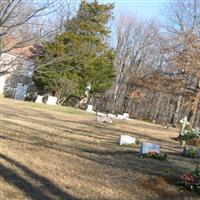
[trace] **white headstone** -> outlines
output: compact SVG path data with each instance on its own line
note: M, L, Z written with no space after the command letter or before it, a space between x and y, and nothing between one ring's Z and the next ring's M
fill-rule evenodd
M105 114L100 112L96 112L97 117L98 116L105 117L107 115Z
M118 113L117 118L123 120L124 118L124 116L119 114Z
M90 105L90 103L87 107L86 111L89 112L94 112L93 109L93 105Z
M129 118L129 113L123 113L124 118L127 119Z
M46 103L46 104L51 105L56 105L57 101L57 97L51 96L49 95L47 100Z
M43 103L43 102L42 99L43 101L43 96L39 95L38 94L36 101L34 102L39 103Z
M17 85L16 91L14 97L14 99L19 100L24 100L26 96L28 87L27 85L24 85L20 83Z
M135 144L136 140L137 139L128 135L121 135L120 138L120 145L126 145L131 144Z
M142 143L140 149L140 154L147 154L151 152L155 152L159 154L160 152L160 146L156 144L150 143Z
M113 114L108 114L108 117L115 118L117 117Z
M191 123L188 122L186 115L184 118L180 120L180 122L182 126L180 131L180 135L184 135L184 131L186 127L187 126Z
M129 118L129 114L128 113L124 113L123 115L118 114L117 117L118 119L123 120L127 120Z
M107 116L96 116L96 121L104 123L112 123L112 118L111 118Z

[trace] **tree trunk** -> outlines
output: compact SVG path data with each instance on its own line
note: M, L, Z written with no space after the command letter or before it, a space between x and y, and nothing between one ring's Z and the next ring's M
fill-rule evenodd
M172 122L173 126L176 126L177 122L178 124L178 119L181 105L182 97L183 96L179 96L176 103L176 108L174 113Z
M162 98L162 93L159 93L159 95L158 99L155 113L153 119L156 120L159 112L160 110L160 106Z
M188 119L192 127L194 125L195 117L197 113L198 109L198 105L200 97L200 80L198 80L196 91L197 91L194 97L190 111Z

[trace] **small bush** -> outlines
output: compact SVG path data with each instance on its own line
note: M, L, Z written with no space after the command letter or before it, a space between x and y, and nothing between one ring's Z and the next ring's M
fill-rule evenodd
M188 151L188 157L194 158L197 157L197 149L193 148L190 148Z

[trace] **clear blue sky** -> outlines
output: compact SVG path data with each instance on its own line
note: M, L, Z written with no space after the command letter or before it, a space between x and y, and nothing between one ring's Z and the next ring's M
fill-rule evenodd
M98 0L99 3L114 3L115 5L115 7L113 13L115 19L114 22L112 29L114 29L111 31L115 32L115 27L118 17L122 15L131 16L135 16L139 19L144 19L150 20L152 19L157 21L161 21L162 19L162 12L169 3L177 0ZM82 0L71 0L71 1L74 5L77 10L78 8L78 6L81 1ZM111 36L112 40L111 43L115 44L115 35ZM88 2L92 2L94 0L87 0Z
M135 15L139 18L149 19L153 18L156 19L161 17L162 9L170 2L175 1L177 0L97 0L101 3L115 3L114 16L117 17L120 15ZM70 0L78 6L81 0ZM92 2L94 0L87 0L88 2Z
M128 15L135 15L139 18L148 19L152 19L150 18L156 19L161 17L162 9L167 6L167 4L171 1L169 0L112 0L114 1L106 0L99 0L99 2L106 3L110 2L114 2L115 3L114 16L116 17L123 14Z

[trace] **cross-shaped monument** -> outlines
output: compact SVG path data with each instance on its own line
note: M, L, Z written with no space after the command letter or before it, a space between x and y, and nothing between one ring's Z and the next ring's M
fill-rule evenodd
M184 131L186 127L190 124L188 121L186 115L184 118L180 120L181 126L182 124L181 130L179 135L182 135L180 136L184 135Z

